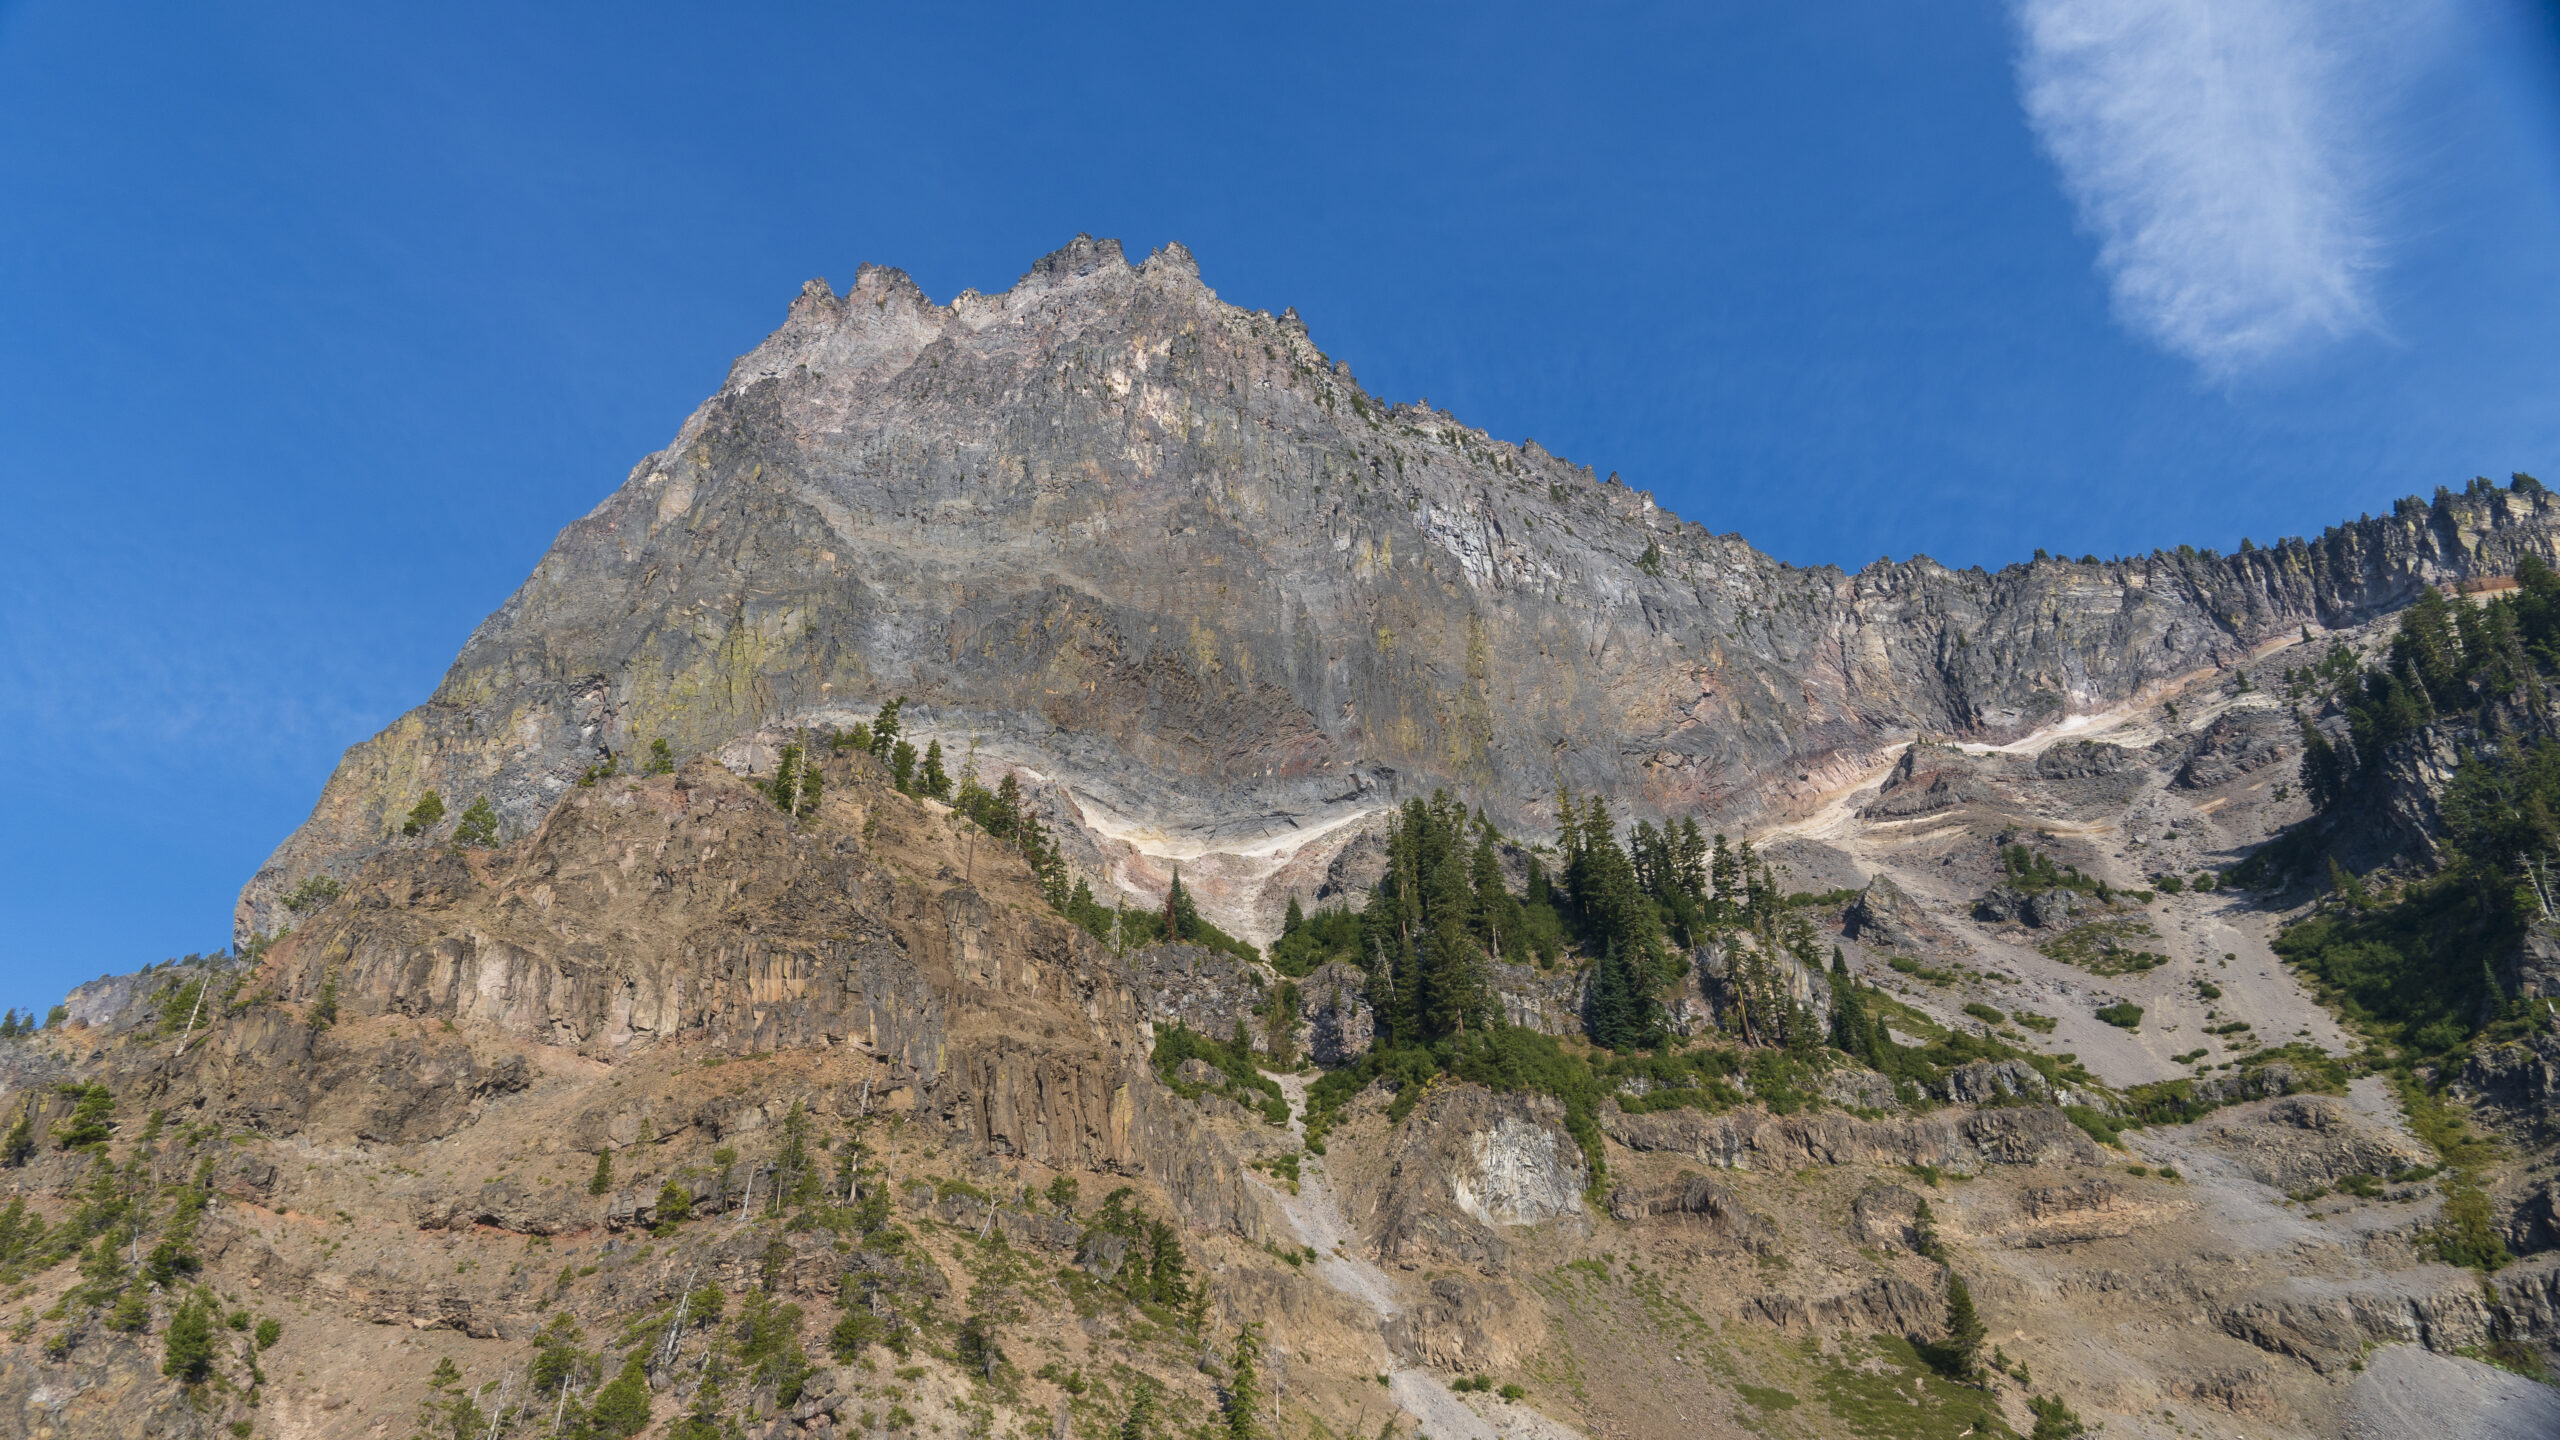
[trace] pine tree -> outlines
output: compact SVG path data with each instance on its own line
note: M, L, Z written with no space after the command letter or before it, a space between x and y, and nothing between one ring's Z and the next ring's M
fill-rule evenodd
M1015 775L1009 771L999 782L994 792L993 803L987 818L982 821L991 836L1000 840L1009 840L1014 837L1023 815L1021 788Z
M1586 1032L1593 1043L1613 1049L1624 1048L1631 1029L1629 1018L1630 998L1626 991L1623 966L1619 963L1615 946L1613 942L1605 948L1600 964L1594 968L1586 991L1584 1020Z
M2303 748L2299 776L2306 795L2316 811L2327 812L2341 804L2346 793L2349 768L2344 758L2323 733L2306 718L2298 721Z
M597 1392L588 1414L592 1434L607 1440L622 1440L647 1428L652 1416L652 1399L646 1370L647 1350L643 1349L628 1355L617 1378Z
M1195 904L1182 884L1179 866L1175 866L1161 917L1166 941L1171 942L1192 939L1201 933L1200 921Z
M402 826L403 835L416 837L442 821L446 808L439 794L431 788L410 810Z
M17 1119L0 1143L0 1164L12 1168L23 1166L36 1152L37 1144L32 1131L32 1104L22 1104Z
M889 763L894 785L901 793L914 794L914 774L918 758L916 749L911 742L901 739L893 747Z
M1730 920L1738 908L1741 887L1740 868L1723 833L1714 836L1709 865L1709 873L1715 896L1725 919Z
M937 738L929 743L924 755L919 792L930 798L948 801L952 792L952 781L945 768L944 756L940 742Z
M1835 944L1830 975L1830 1044L1852 1057L1865 1058L1873 1047L1868 1033L1869 1018L1857 993L1856 981L1847 968L1843 954Z
M214 1303L209 1293L199 1290L179 1306L170 1319L164 1339L164 1374L185 1384L201 1384L212 1376L214 1357Z
M982 1378L991 1379L1004 1358L991 1324L984 1315L972 1315L963 1322L957 1338L957 1359L964 1368L978 1372Z
M486 795L476 797L457 823L453 835L454 844L467 847L486 848L494 846L498 840L498 824L496 815Z
M1298 896L1293 893L1289 899L1282 932L1283 937L1293 933L1304 924L1304 914Z
M1981 1347L1986 1335L1986 1328L1978 1315L1968 1289L1961 1277L1950 1271L1946 1307L1946 1339L1937 1347L1942 1360L1942 1366L1952 1377L1969 1381L1977 1378L1981 1370Z
M1119 1428L1117 1440L1156 1440L1156 1434L1160 1387L1151 1377L1140 1375L1131 1383L1129 1408Z
M2028 1440L2074 1440L2087 1433L2083 1422L2058 1395L2033 1397L2029 1401L2029 1410L2036 1420Z
M823 769L803 744L791 744L783 747L772 776L765 788L768 798L787 815L802 819L817 814L823 800L824 786Z
M706 1373L698 1388L691 1409L666 1431L666 1440L721 1440L725 1433L720 1416L721 1387L718 1375Z
M1187 1261L1177 1233L1171 1225L1161 1220L1149 1220L1148 1225L1148 1261L1150 1290L1156 1303L1179 1308L1189 1297Z
M902 696L885 702L870 725L868 749L873 756L885 762L890 758L899 739L901 727L900 712L906 698Z
M1704 838L1694 818L1683 818L1674 848L1674 861L1679 886L1696 907L1703 911L1711 897L1708 890L1709 853Z
M1526 941L1524 917L1519 901L1511 895L1505 883L1490 824L1481 825L1470 868L1475 928L1489 954L1504 958L1525 952Z
M653 739L648 749L648 759L644 766L643 773L649 775L666 775L674 773L675 763L669 742L663 737Z
M588 1186L588 1194L596 1196L602 1196L610 1193L613 1187L614 1175L611 1150L607 1149L598 1153L596 1165Z
M1265 1433L1260 1414L1264 1399L1258 1376L1258 1364L1261 1346L1259 1324L1248 1323L1238 1331L1233 1348L1226 1402L1226 1440L1263 1440Z
M73 1115L56 1133L57 1144L65 1151L105 1145L113 1130L111 1115L115 1106L114 1094L102 1083L94 1083L79 1089Z

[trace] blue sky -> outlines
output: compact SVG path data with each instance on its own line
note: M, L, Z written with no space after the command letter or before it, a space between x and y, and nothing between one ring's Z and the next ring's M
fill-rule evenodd
M2478 473L2560 475L2560 27L2549 8L2475 0L2204 0L1402 7L432 6L167 6L0 2L0 483L20 551L0 587L0 733L18 773L0 828L0 1004L46 1004L74 981L224 940L236 887L309 806L338 752L426 695L475 622L775 323L803 278L896 263L936 295L1001 288L1078 230L1120 237L1134 254L1179 238L1230 301L1300 313L1375 394L1433 403L1652 489L1675 510L1803 564L1926 553L1957 564L2297 534Z

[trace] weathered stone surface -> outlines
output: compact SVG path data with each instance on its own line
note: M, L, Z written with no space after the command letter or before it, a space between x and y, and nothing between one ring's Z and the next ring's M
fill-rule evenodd
M1439 1258L1500 1270L1508 1258L1507 1228L1538 1223L1579 1222L1586 1213L1581 1195L1590 1177L1579 1146L1564 1125L1562 1106L1550 1097L1528 1094L1496 1094L1473 1084L1436 1085L1407 1122L1394 1130L1388 1142L1387 1163L1375 1195L1353 1197L1355 1206L1375 1208L1370 1230L1381 1260L1401 1264Z
M1506 1023L1553 1035L1581 1035L1588 972L1578 969L1546 970L1496 961L1486 964L1486 981L1503 1010Z
M1674 1219L1684 1226L1683 1232L1704 1235L1715 1248L1763 1254L1776 1250L1780 1238L1776 1227L1763 1217L1750 1213L1730 1191L1701 1175L1683 1174L1667 1185L1653 1188L1622 1186L1612 1189L1608 1204L1613 1217L1624 1222Z
M1938 1098L1954 1103L1975 1106L2024 1100L2039 1103L2055 1103L2057 1094L2041 1073L2022 1060L1981 1061L1950 1069L1934 1088Z
M1863 1335L1890 1333L1930 1339L1944 1332L1944 1277L1933 1287L1925 1287L1897 1274L1878 1277L1852 1290L1810 1297L1776 1295L1755 1297L1742 1307L1748 1317L1786 1330L1840 1332Z
M2288 1191L2315 1185L2326 1185L2348 1175L2386 1176L2394 1172L2431 1164L2436 1157L2429 1148L2412 1138L2364 1119L2338 1100L2317 1094L2287 1096L2209 1124L2207 1136L2263 1183Z
M1356 967L1335 960L1319 967L1298 983L1306 1050L1320 1065L1333 1066L1344 1065L1367 1053L1375 1039L1375 1018L1366 998L1367 974Z
M2220 714L2196 738L2172 782L2185 789L2208 789L2244 776L2295 763L2301 749L2296 726L2286 713L2272 707L2235 707Z
M1917 1224L1920 1197L1907 1187L1877 1182L1864 1187L1852 1203L1851 1237L1858 1243L1871 1246L1912 1250L1918 1245Z
M1958 1115L1942 1113L1909 1119L1868 1120L1832 1113L1774 1116L1756 1108L1711 1115L1688 1109L1629 1114L1604 1104L1600 1122L1609 1138L1633 1150L1674 1152L1720 1168L1791 1170L1813 1165L1869 1164L1926 1165L1966 1174L1978 1173L1985 1164L2097 1163L2104 1157L2095 1144L2055 1108L2018 1105Z

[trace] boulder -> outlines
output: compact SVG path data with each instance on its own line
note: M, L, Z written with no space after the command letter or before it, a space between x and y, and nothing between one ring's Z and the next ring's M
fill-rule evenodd
M1888 875L1876 875L1845 914L1850 935L1871 949L1883 951L1929 951L1949 944L1950 936L1927 918L1920 903L1897 885Z
M1997 798L1991 787L1978 772L1977 762L1959 750L1923 740L1912 742L1880 788L1877 798L1865 805L1863 813L1871 818L1906 818Z

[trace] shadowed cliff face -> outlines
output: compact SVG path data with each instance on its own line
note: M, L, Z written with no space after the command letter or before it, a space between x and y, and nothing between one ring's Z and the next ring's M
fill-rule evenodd
M349 874L429 787L455 807L486 792L511 834L529 830L607 748L629 757L656 739L749 762L784 728L850 722L903 693L911 733L1063 785L1088 825L1157 855L1257 854L1434 785L1452 785L1510 828L1545 829L1557 782L1613 794L1627 810L1736 816L1791 808L1872 765L1881 747L1916 731L1998 739L2123 699L2308 624L2342 626L2404 601L2423 583L2505 571L2524 550L2552 554L2553 504L2540 489L2476 490L2253 553L1953 572L1924 559L1846 572L1789 567L1538 448L1497 441L1425 406L1380 405L1297 322L1221 304L1178 245L1131 267L1114 242L1077 239L1004 293L934 305L902 272L865 265L842 296L816 280L669 444L559 538L531 578L475 634L432 699L347 755L312 814L243 892L242 931L274 928L278 895L315 870Z

